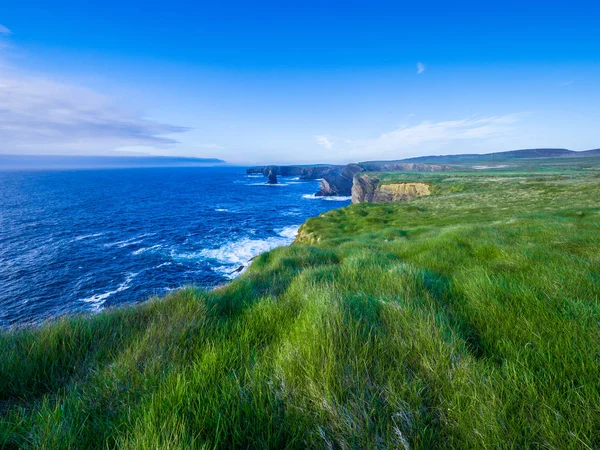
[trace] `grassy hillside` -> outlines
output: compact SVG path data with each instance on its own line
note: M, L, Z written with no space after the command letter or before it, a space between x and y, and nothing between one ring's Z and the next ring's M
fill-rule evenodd
M535 165L539 162L544 162L552 164L557 160L563 159L594 158L600 156L600 149L596 149L583 151L575 151L566 149L550 148L539 148L535 149L528 149L516 150L483 154L469 154L447 155L423 156L404 159L407 162L416 162L436 164L449 164L455 166L462 166L467 167L484 163L488 164L509 163L515 166L520 166L524 165L528 166Z
M435 194L403 203L355 205L308 220L294 245L261 255L243 276L221 289L209 293L190 288L142 305L107 312L88 318L70 318L41 328L0 334L0 447L11 448L457 448L522 448L579 449L600 448L600 176L595 171L552 173L409 174L432 183Z

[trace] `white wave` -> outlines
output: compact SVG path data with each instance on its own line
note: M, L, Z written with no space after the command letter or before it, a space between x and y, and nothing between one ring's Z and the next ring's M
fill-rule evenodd
M246 185L251 186L286 186L290 183L283 183L279 182L276 184L269 184L269 183L265 181L266 182L256 183L249 183Z
M349 201L353 198L350 196L326 196L321 199L328 201L337 201L342 202Z
M122 248L142 243L143 239L142 238L154 235L157 233L146 233L138 236L123 240L110 243L104 244L105 247L112 247L117 246L118 248Z
M318 199L328 201L347 201L351 200L352 196L317 196L313 194L305 194L301 197L307 199Z
M145 252L154 250L162 247L162 245L160 244L155 245L150 247L144 247L139 249L132 252L132 255L138 255Z
M247 175L246 176L246 177L251 178L264 178L265 176L261 174L249 174Z
M293 226L289 226L276 230L280 236L287 238L294 239L296 238L300 225L291 225Z
M229 212L229 210L225 208L216 208L215 211L218 212Z
M184 287L165 287L161 289L167 293L169 292L181 290L186 288Z
M141 240L135 240L133 241L123 242L117 245L118 248L122 248L131 246L143 243L145 241Z
M243 273L249 262L255 257L274 248L291 244L295 237L291 235L293 227L287 227L280 230L280 236L261 239L244 238L240 240L227 243L218 248L212 249L205 249L195 252L172 254L173 258L192 259L204 259L213 260L220 264L210 267L215 271L223 275L228 278L232 279ZM236 271L241 266L245 266L242 270Z
M103 233L97 233L93 234L83 235L75 237L74 241L79 241L81 240L88 239L101 236L105 234L105 233L101 232Z
M131 281L140 273L129 273L126 277L125 281L122 283L114 290L99 294L95 294L87 298L81 299L81 301L87 303L91 303L93 311L99 311L106 300L111 296L118 293L126 290L131 287Z
M222 263L230 265L239 265L247 263L253 258L262 253L277 247L286 245L290 243L290 239L282 237L271 237L263 240L246 238L240 240L227 243L216 249L205 249L197 253L206 258L213 259Z
M165 262L163 263L162 263L158 265L153 267L152 269L159 269L159 268L172 265L172 262Z
M124 240L123 240L110 243L104 244L105 247L111 247L118 246L120 247L124 245L128 244L136 239L137 238L132 238Z

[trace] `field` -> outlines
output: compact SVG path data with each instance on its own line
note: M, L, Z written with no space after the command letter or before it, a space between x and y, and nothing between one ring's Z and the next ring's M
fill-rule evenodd
M328 448L335 449L364 448L499 448L600 449L600 175L596 166L566 165L562 167L430 174L385 174L382 182L417 180L431 182L433 195L407 202L355 205L323 214L303 224L296 244L261 255L239 279L210 293L192 287L146 303L86 317L66 318L43 327L0 333L0 448Z

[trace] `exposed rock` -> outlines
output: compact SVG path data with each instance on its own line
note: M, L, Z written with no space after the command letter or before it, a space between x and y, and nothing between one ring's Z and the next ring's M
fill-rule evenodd
M364 170L359 166L355 164L349 164L340 171L333 171L323 177L320 189L316 194L318 196L349 196L351 193L354 175Z
M357 175L354 179L353 185L351 193L352 197L352 203L371 202L373 201L374 194L380 181L379 178L365 174Z
M275 173L272 169L268 174L268 184L276 184L278 183L277 176L276 171Z
M271 172L272 172L279 176L296 176L303 180L319 179L333 170L343 170L344 166L328 165L300 166L285 166L272 165L268 166L250 168L246 169L246 174L260 174L266 176Z
M378 177L372 175L365 174L354 177L354 184L352 190L352 203L368 202L381 203L410 200L417 197L431 194L430 184L418 182L394 183L379 185L380 181Z
M354 175L363 171L373 172L394 171L406 171L429 172L449 170L449 166L419 163L412 162L412 163L377 161L363 162L356 164L349 164L345 166L337 165L281 166L277 165L249 168L246 170L247 174L260 174L267 177L271 174L278 176L296 176L303 180L322 179L320 189L316 194L318 196L350 196L352 192L353 181Z
M236 273L240 273L246 268L244 267L246 266L242 265L240 266L236 269L229 273L232 274Z
M431 194L430 185L426 183L418 182L408 182L406 183L395 183L382 185L377 188L374 195L373 202L379 202L377 203L412 200L414 198Z
M364 171L387 172L405 171L420 172L431 172L449 170L450 166L435 165L419 163L397 163L375 162L363 162L365 163L351 164L347 165L343 170L338 172L333 170L328 174L324 176L317 196L330 196L335 195L344 196L348 196L352 195L353 183L353 179L356 174Z

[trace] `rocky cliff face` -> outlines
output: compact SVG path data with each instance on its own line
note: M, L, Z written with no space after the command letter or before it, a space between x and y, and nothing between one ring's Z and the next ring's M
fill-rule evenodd
M318 196L347 196L351 195L353 180L354 176L363 170L360 166L353 164L349 164L341 170L333 170L324 176L321 182L321 189L315 194Z
M364 174L355 176L352 191L352 203L370 202L377 203L381 203L410 200L419 196L430 195L431 191L429 184L420 182L393 183L389 184L379 185L380 180L376 176Z
M271 169L268 174L268 184L278 184L277 174L273 171Z
M296 176L303 180L307 180L322 179L320 189L316 194L318 196L348 196L352 195L353 183L354 176L358 173L365 171L372 172L389 172L402 171L431 172L449 170L449 166L433 164L388 162L364 162L356 164L349 164L345 166L337 165L291 166L285 166L273 165L261 167L249 168L245 172L249 174L260 174L266 177L272 174L275 176Z
M340 172L332 171L328 174L324 176L321 182L321 188L316 196L330 196L334 195L345 196L353 195L353 180L355 175L363 171L388 172L404 171L421 172L433 172L449 170L450 166L437 165L418 163L397 163L375 162L365 162L367 163L349 164Z
M373 201L374 194L380 180L377 177L365 175L357 175L354 179L353 186L351 192L352 199L352 203L371 202Z
M260 174L266 176L271 172L278 176L296 176L303 180L307 180L323 178L324 176L332 171L339 170L343 170L344 166L319 165L313 166L285 166L272 165L268 166L251 168L246 169L246 174Z

